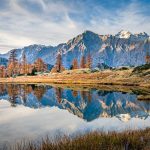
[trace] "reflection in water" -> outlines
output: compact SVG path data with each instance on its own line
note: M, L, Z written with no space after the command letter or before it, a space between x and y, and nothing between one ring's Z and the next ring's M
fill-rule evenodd
M2 85L1 83L0 88L0 99L6 98L11 102L11 106L16 106L16 104L22 104L28 107L35 108L37 108L47 106L55 106L61 109L65 109L69 111L71 113L87 121L91 121L97 118L101 117L106 118L117 117L119 120L126 121L130 120L132 118L138 118L145 119L149 116L150 110L150 103L148 102L142 102L137 100L137 96L133 94L119 92L105 91L93 89L94 90L80 90L80 91L69 89L63 89L58 87L54 87L43 85L22 85L12 84Z
M77 97L78 95L78 91L72 90L72 95L73 97Z
M56 98L59 104L60 102L61 104L62 99L61 101L62 96L62 92L63 92L62 88L56 87L55 90Z
M34 87L34 88L33 92L37 99L40 101L45 93L46 93L46 88L42 86L38 86Z
M11 106L15 107L16 106L15 102L16 104L16 100L19 94L19 85L9 84L7 85L7 89L9 97L9 101L11 102Z

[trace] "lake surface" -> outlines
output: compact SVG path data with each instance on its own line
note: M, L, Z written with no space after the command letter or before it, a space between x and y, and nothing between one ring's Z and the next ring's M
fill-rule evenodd
M99 89L95 89L79 88L78 90L66 88L54 87L46 85L18 85L14 84L2 85L1 83L0 88L0 148L5 144L7 145L18 141L24 139L31 139L35 140L46 136L47 135L53 138L55 136L59 133L60 134L67 134L71 135L80 133L84 133L90 131L98 130L107 131L121 131L129 129L139 129L147 127L150 127L150 102L138 101L137 99L137 95L128 93L109 91L104 91Z

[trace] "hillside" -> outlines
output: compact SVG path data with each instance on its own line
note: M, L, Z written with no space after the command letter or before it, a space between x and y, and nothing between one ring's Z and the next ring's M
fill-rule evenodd
M92 57L93 61L93 67L97 67L99 64L103 63L107 65L112 67L127 66L137 66L145 63L146 47L150 47L150 43L145 43L145 41L150 39L148 35L144 32L144 33L133 34L128 31L121 31L115 35L99 35L90 31L85 31L85 32L68 41L67 43L60 44L57 46L32 45L19 49L16 49L17 56L19 60L21 60L22 54L25 52L27 59L29 63L33 63L38 57L42 58L45 62L49 64L54 65L56 60L55 59L58 52L60 50L62 54L63 64L66 68L70 67L73 59L75 58L80 62L82 55L87 56L89 53ZM1 54L0 57L7 58L9 57L10 52L9 52L5 54Z

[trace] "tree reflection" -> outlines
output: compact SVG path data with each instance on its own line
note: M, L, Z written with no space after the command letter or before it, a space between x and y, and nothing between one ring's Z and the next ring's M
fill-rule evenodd
M42 86L25 85L19 85L11 84L6 85L8 86L0 85L0 94L4 92L5 90L7 94L8 92L9 100L12 104L12 106L15 106L16 100L18 97L19 99L20 97L21 101L22 99L25 104L27 100L27 96L31 93L33 93L39 101L40 100L41 100L46 91L46 87Z
M34 91L33 89L34 93L35 97L36 96L38 100L41 100L43 96L47 90L46 91L46 87L42 86L35 86Z
M26 103L27 99L27 95L33 91L32 88L32 86L30 85L20 85L20 95L24 103Z
M8 84L7 87L7 91L9 96L9 100L11 104L11 106L15 107L16 105L16 100L18 96L19 92L19 88L20 90L19 85L12 84Z
M4 84L0 84L0 94L1 96L6 94L7 93L6 86Z
M9 99L12 104L12 106L14 106L16 102L17 97L19 99L17 100L22 100L24 104L25 103L26 103L29 94L34 94L37 99L38 100L40 101L41 100L43 96L49 88L53 88L51 87L45 86L29 85L21 84L23 85L19 84L21 85L13 84L9 84L7 85L0 85L0 94L4 93L4 92L8 93ZM92 98L91 93L90 91L80 91L80 95L82 100L90 102ZM61 103L62 99L62 97L63 89L58 87L54 87L55 91L56 98L59 103ZM79 93L79 91L72 90L72 95L75 99L78 95Z
M87 91L86 95L87 95L88 102L91 102L92 98L92 94L91 91Z
M81 99L85 101L91 102L92 98L92 94L91 91L80 91Z
M86 99L86 91L80 91L81 99L85 101Z
M72 93L73 97L77 97L78 95L78 91L72 90Z
M61 101L62 98L62 95L63 89L58 87L56 87L55 90L56 98L59 103L61 103L62 99Z

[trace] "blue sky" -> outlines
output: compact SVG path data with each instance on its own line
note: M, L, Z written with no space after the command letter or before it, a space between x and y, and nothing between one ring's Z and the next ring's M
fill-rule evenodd
M70 39L86 30L90 30L95 32L99 34L115 34L123 29L128 30L133 33L142 32L147 32L150 36L150 0L0 0L0 53L4 53L14 48L19 48L27 45L34 44L56 45L63 42L66 42Z

